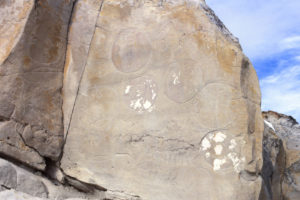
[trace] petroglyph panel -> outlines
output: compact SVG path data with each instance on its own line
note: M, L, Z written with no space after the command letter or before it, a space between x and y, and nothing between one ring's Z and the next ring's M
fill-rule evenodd
M243 167L245 161L245 157L241 157L241 148L246 142L236 138L233 138L230 134L219 131L207 134L202 140L200 144L200 152L205 156L205 160L210 164L214 171L221 171L234 169L235 172L239 173Z
M124 1L108 0L103 3L96 26L72 115L61 165L66 174L88 183L97 184L110 190L119 190L138 195L143 199L156 200L206 199L210 200L217 199L231 200L237 197L242 200L252 199L239 192L250 186L248 182L242 183L238 173L245 169L250 161L259 165L260 156L253 157L253 141L247 134L249 114L247 104L247 97L243 96L246 81L244 72L241 73L243 54L236 44L223 35L201 7L194 7L194 4L173 4L168 1L158 5L156 1ZM257 82L252 81L248 84L253 86L253 91L259 95ZM261 136L258 123L253 137ZM227 51L237 56L223 58ZM244 140L245 146L240 145Z
M155 82L149 77L141 77L128 82L124 91L125 100L129 107L140 113L142 113L145 111L152 112L155 106L154 104L157 96L157 87Z
M201 85L203 85L203 81L201 69L204 66L202 66L198 63L192 60L183 60L182 62L178 63L172 63L169 67L167 72L166 75L165 94L172 100L178 103L183 103L187 101L192 99L200 90L201 89Z

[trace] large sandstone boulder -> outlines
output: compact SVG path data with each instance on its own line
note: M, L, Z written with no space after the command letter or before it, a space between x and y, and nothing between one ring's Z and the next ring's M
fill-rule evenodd
M21 168L10 162L0 159L0 199L62 199L159 200L205 199L212 200L246 200L259 198L261 183L263 121L260 109L260 92L256 74L249 60L245 57L237 40L207 6L203 0L4 0L0 1L0 156L23 166ZM297 187L298 160L288 159L288 168L292 182L285 181L287 190L292 191L288 196L297 196ZM287 146L295 146L291 139ZM270 191L272 181L265 191ZM76 191L70 184L82 192ZM280 169L277 174L282 177ZM277 164L273 158L272 164Z
M260 92L256 74L250 62L244 55L236 39L229 32L202 0L155 0L151 1L99 0L88 1L78 0L75 6L70 28L64 75L63 102L64 124L66 140L61 166L66 175L87 183L106 188L111 195L107 199L183 200L181 199L240 200L258 199L261 185L260 171L262 164L262 140L263 124L260 108ZM118 192L123 198L113 197Z
M263 116L265 120L264 142L264 164L262 172L262 175L264 179L264 185L263 190L260 200L298 200L300 197L300 125L291 117L271 111L263 112Z

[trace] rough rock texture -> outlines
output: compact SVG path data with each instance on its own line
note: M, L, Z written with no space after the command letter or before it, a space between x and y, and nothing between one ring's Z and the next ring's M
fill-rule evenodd
M262 163L261 155L263 124L260 108L260 92L256 73L248 60L243 54L237 41L211 11L203 1L188 0L176 1L144 1L140 0L134 1L106 0L102 1L79 1L75 5L69 36L69 40L66 58L64 82L64 122L66 141L61 166L65 174L81 181L106 188L112 197L119 193L120 199L175 200L189 199L193 200L204 199L237 199L241 200L258 199L261 181L259 174Z
M61 153L63 142L62 99L61 91L63 84L63 67L64 67L68 28L70 18L73 5L73 0L67 0L63 1L59 0L2 0L0 4L0 85L0 123L1 129L0 133L1 141L0 153L4 155L18 160L38 169L43 170L45 167L44 157L50 158L54 160L58 159ZM11 128L16 125L19 128Z
M300 125L291 117L271 111L266 112L262 112L265 120L264 142L264 152L264 164L262 172L264 181L264 185L260 199L267 200L276 199L293 200L298 200L300 197Z
M285 164L285 153L283 144L281 139L276 135L275 131L272 126L268 121L265 121L265 126L263 138L263 156L264 162L262 170L262 174L263 182L262 188L260 196L260 200L283 200L282 191L282 187L281 187L284 176Z
M258 199L261 186L260 172L262 165L262 142L263 122L260 109L260 92L256 74L249 60L245 57L237 40L207 6L203 0L12 0L0 0L0 156L14 162L32 168L27 170L0 159L0 199L65 199L70 198L118 200L194 200L205 199L209 200Z
M104 198L104 193L95 192L94 194L87 194L79 192L73 188L61 185L57 183L53 183L46 178L42 176L37 174L33 174L33 172L16 166L16 165L0 158L0 185L3 189L0 193L0 199L7 200L11 199L12 200L35 199L34 197L39 197L36 199L51 199L60 200L72 198L92 199L96 199L100 200Z

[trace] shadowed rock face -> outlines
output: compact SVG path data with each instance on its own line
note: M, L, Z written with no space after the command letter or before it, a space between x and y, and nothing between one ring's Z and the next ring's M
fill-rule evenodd
M203 0L76 0L5 0L0 2L0 154L42 171L62 183L66 182L87 193L93 188L108 190L97 199L174 200L190 199L227 200L237 199L241 200L258 199L261 186L260 170L262 166L262 140L263 124L260 108L260 92L256 74L249 60L244 55L237 40L207 6ZM6 192L4 196L12 196L16 193ZM26 192L32 196L44 197ZM21 192L29 189L24 186Z
M0 93L0 121L1 133L0 131L1 142L0 153L25 163L42 171L45 167L44 157L57 160L61 153L63 141L62 110L62 97L61 93L63 76L63 71L65 56L68 25L71 14L73 3L72 1L51 0L35 1L31 0L3 0L0 5L0 84L1 88Z
M263 153L264 159L264 163L262 173L264 181L263 191L260 199L265 200L274 199L297 200L300 196L300 125L291 117L271 111L267 112L263 112L263 116L265 120L264 143L264 149Z
M121 191L138 196L142 199L164 200L189 199L258 199L261 180L258 174L262 165L261 152L261 143L263 127L260 109L260 92L255 72L249 61L243 54L235 39L202 1L131 1L107 0L105 1L78 1L75 7L69 37L64 80L64 105L66 142L61 166L66 174L88 183L99 185L111 191Z

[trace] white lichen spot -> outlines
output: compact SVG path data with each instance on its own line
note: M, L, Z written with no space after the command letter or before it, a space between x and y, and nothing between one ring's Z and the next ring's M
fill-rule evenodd
M217 132L214 137L213 140L216 142L223 142L225 140L227 136L221 132Z
M147 109L148 112L152 112L155 107L153 104L151 107Z
M150 108L152 104L151 103L150 101L146 100L143 105L144 109L146 109L146 110Z
M237 145L235 138L234 140L233 138L230 142L229 149L234 149Z
M179 79L179 78L181 74L180 71L177 77L176 73L174 73L172 74L173 80L173 84L176 85L180 84L181 83Z
M132 85L127 85L125 90L125 94L129 94L131 86Z
M132 102L134 103L132 104L133 106L132 105L133 109L137 110L135 109L138 109L142 107L142 103L140 102L144 99L142 98L140 98L138 99Z
M155 99L157 95L153 89L151 90L152 94L152 100L154 100Z
M221 155L222 153L223 148L222 145L216 145L214 149L214 150L216 154L217 155Z
M154 105L157 95L156 91L157 91L156 83L151 79L147 77L140 77L142 78L133 79L125 88L125 94L124 96L128 103L129 100L129 107L138 112L138 113L142 113L146 111L148 112L152 112L155 106Z
M211 147L211 144L207 138L204 138L202 141L201 146L201 150L205 151Z
M232 162L234 170L238 173L241 171L241 165L245 160L245 158L240 159L235 152L232 152L228 154L228 157Z
M222 165L226 163L226 159L225 158L223 159L215 159L213 163L213 170L215 171L220 170Z
M208 152L206 152L205 157L208 158L210 157L210 153Z

